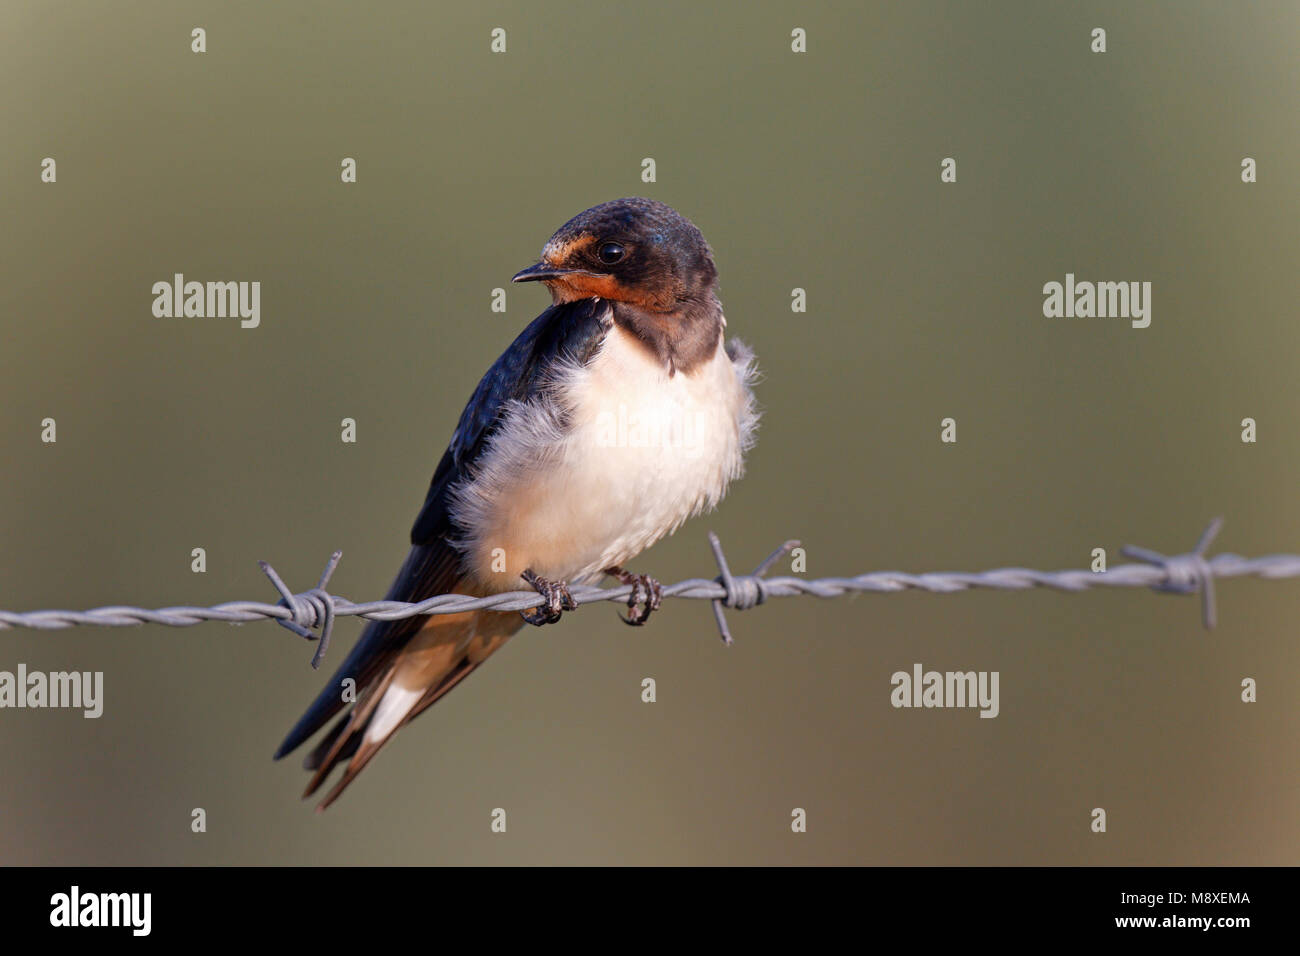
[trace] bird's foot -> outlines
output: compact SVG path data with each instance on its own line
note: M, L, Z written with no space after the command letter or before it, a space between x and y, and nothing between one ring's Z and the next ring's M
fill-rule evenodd
M662 584L656 579L648 575L630 573L618 565L605 569L604 573L615 578L622 584L631 585L633 589L628 599L629 615L621 618L625 623L635 626L643 625L648 619L651 613L660 607L663 593Z
M565 582L555 582L541 577L530 569L525 569L521 575L524 581L546 599L546 604L520 611L521 616L527 623L539 626L554 623L560 620L563 611L575 610L578 606L572 597Z

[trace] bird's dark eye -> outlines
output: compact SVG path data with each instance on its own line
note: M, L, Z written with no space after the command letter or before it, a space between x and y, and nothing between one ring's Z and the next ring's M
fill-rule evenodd
M602 263L609 264L614 264L623 258L625 254L625 249L622 244L615 242L606 242L601 244L597 251L598 257Z

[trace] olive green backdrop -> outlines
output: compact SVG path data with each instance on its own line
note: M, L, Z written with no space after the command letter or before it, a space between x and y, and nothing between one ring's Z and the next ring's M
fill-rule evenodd
M548 300L540 287L510 287L505 315L490 311L491 296L569 216L602 200L639 193L669 202L698 224L715 248L730 331L754 344L764 369L762 434L747 475L715 515L694 521L635 563L666 581L714 574L704 535L716 528L735 566L748 568L785 537L803 538L811 577L883 570L1087 567L1093 547L1185 550L1215 513L1228 519L1218 547L1247 555L1300 550L1300 412L1296 403L1300 8L1293 3L456 4L23 3L0 6L0 603L13 610L274 599L255 561L269 559L295 588L311 587L333 548L345 553L333 588L356 601L381 597L405 552L406 534L461 407L483 370ZM307 667L312 647L274 624L0 633L0 669L103 670L106 711L97 722L68 711L0 711L0 861L8 863L489 863L1296 864L1300 836L1299 581L1222 583L1219 629L1203 632L1196 600L1137 591L871 595L834 601L784 600L731 618L737 646L722 648L706 603L671 602L646 629L624 628L611 605L583 609L549 630L526 630L458 692L403 732L326 816L297 801L304 774L269 755L360 630L342 622L322 673ZM914 665L1001 672L1001 715L892 709L889 676ZM242 331L235 320L153 318L151 285L178 272L197 280L260 280L261 328ZM1041 286L1065 277L1153 282L1153 324L1043 318ZM958 419L957 445L939 443L943 417ZM340 183L341 158L357 158L359 182ZM1242 678L1259 680L1259 703L1240 702ZM1108 833L1089 832L1091 808L1108 810ZM342 417L359 422L355 446L338 440ZM1244 156L1259 161L1259 183L1240 182ZM508 52L489 52L491 28L507 29ZM942 158L958 160L958 183L940 183ZM1108 52L1090 53L1092 27L1107 29ZM807 289L808 313L791 314L792 288ZM190 572L192 548L208 550L207 574ZM1240 442L1245 416L1258 420L1259 443ZM808 53L790 52L792 28L807 29ZM657 679L658 703L640 702L642 678ZM808 833L790 832L793 807L807 809ZM57 159L57 184L39 182L44 157ZM207 53L189 51L193 27L207 29ZM44 417L57 419L57 444L39 441ZM507 809L508 833L489 832L495 807ZM192 808L207 810L207 833L190 832ZM657 183L640 181L642 158L657 160Z

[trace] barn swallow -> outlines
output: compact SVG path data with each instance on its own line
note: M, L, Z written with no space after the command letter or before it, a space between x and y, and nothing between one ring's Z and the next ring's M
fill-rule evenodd
M727 341L712 252L698 228L667 205L638 197L598 204L565 223L546 243L539 262L515 274L513 282L542 281L554 303L523 331L487 371L462 413L411 531L411 549L386 599L413 603L446 592L483 596L519 589L523 581L546 598L544 605L522 612L481 611L369 622L355 647L278 749L277 760L295 749L351 704L303 761L312 776L303 797L316 792L333 769L346 761L344 771L317 809L328 807L397 731L461 682L524 625L553 623L574 607L568 585L593 583L606 574L632 586L627 622L640 625L660 603L659 582L624 570L624 564L693 516L714 507L741 472L756 429L753 352L735 339Z

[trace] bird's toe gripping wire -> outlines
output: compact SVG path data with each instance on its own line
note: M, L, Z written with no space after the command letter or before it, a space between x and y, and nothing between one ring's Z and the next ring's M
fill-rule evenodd
M318 640L318 646L311 662L312 668L318 668L327 650L335 618L334 599L325 589L341 558L341 551L335 551L329 560L315 588L298 594L291 592L275 570L265 561L258 561L259 565L282 597L278 604L288 609L291 615L286 619L277 619L277 623L307 640ZM320 625L319 636L311 629Z
M663 584L651 575L631 573L619 566L613 566L603 571L625 585L630 585L632 589L627 601L629 612L627 616L619 615L620 620L629 625L636 626L644 625L652 613L660 608L663 596Z
M711 600L712 606L719 632L724 644L729 646L734 643L723 610L724 606L736 610L745 610L763 603L768 596L765 584L762 577L778 559L801 544L798 540L787 540L761 562L752 574L738 577L731 574L718 536L710 530L708 539L720 573L716 580L726 592L723 598Z
M563 611L572 611L578 607L565 582L558 582L543 578L530 569L525 569L521 575L524 581L537 591L545 600L545 604L518 612L525 621L536 626L541 626L559 621Z

